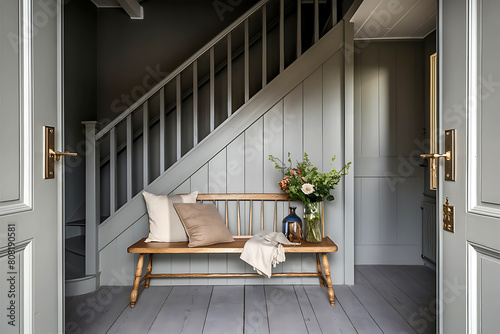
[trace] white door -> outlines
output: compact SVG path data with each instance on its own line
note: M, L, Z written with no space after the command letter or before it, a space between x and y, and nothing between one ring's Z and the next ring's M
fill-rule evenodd
M440 175L440 205L448 198L455 211L455 233L440 230L441 248L439 273L440 291L439 301L442 308L440 323L444 333L500 333L500 320L498 304L500 297L500 199L500 15L500 2L496 0L440 0L440 14L439 49L441 130L456 129L456 181L445 181L442 168ZM441 169L445 162L440 161Z
M62 222L62 209L61 202L62 176L60 163L56 164L55 179L44 179L43 128L47 124L61 130L60 93L59 85L60 69L60 1L2 0L0 4L0 297L0 333L35 333L46 334L62 332L63 321ZM61 148L61 135L56 133L56 148Z

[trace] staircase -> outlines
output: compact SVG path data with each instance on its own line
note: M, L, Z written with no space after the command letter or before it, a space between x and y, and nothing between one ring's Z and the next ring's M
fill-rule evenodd
M74 295L92 291L99 286L99 252L136 223L147 227L144 203L140 194L143 189L156 193L169 193L182 190L182 182L192 175L261 117L289 92L343 46L344 34L344 22L337 24L336 0L262 0L110 123L100 127L96 122L85 122L87 143L86 170L86 210L85 237L75 238L80 244L79 249L67 250L71 259L84 251L85 276L67 282L67 295Z

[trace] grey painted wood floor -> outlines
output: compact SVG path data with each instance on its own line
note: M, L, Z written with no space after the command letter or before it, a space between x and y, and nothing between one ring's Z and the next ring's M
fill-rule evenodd
M153 286L141 292L135 308L129 308L130 287L103 287L91 294L66 298L66 333L90 333L94 334L115 333L170 333L234 334L239 333L298 333L435 333L435 307L436 303L435 272L425 266L356 266L355 286L334 286L336 297L336 306L330 307L325 288L310 285L278 286Z

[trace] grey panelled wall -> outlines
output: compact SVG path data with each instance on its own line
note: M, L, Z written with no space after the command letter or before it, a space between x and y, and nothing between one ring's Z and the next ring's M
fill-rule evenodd
M355 162L355 264L422 264L421 256L421 205L424 182L424 168L419 166L420 160L418 155L424 151L424 129L423 60L424 54L422 41L368 42L364 41L357 45L361 53L355 54Z
M341 48L297 86L290 91L286 95L218 153L173 191L173 193L184 193L195 191L215 193L222 192L279 192L278 183L282 177L268 159L269 153L284 158L289 151L294 159L300 159L304 151L308 153L313 163L323 169L329 168L330 156L337 155L335 167L339 168L344 163L343 100L343 81L344 55ZM144 216L105 246L100 252L101 270L101 284L106 285L116 284L129 285L132 281L136 257L126 253L126 248L139 239L147 235L147 218ZM173 255L155 256L156 270L170 272L244 272L253 270L239 259L238 255ZM344 283L344 206L342 182L335 191L336 200L327 204L325 215L326 223L326 233L339 245L339 251L330 258L332 265L334 284ZM236 279L213 278L215 279L170 279L152 280L151 284L269 284L292 283L317 284L317 279L303 278L273 278L269 280L260 278ZM284 264L277 267L274 272L287 271L315 270L315 263L313 257L290 254ZM265 230L272 230L273 216L272 204L265 206ZM230 230L235 233L236 208L231 206L229 214L232 219L230 223ZM286 215L287 208L282 205L280 220ZM241 216L248 220L248 210L244 209ZM255 204L254 210L260 210L260 204Z

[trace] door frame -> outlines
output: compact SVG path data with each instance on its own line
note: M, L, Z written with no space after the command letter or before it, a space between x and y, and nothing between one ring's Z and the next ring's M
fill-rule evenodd
M440 223L443 218L442 210L440 210L444 202L443 200L444 172L444 162L438 159L438 173L436 195L436 226L437 232L436 243L436 296L437 300L436 307L436 328L438 334L443 332L442 310L443 292L443 267L442 263L443 253L443 231ZM437 129L438 133L437 140L437 146L438 152L444 152L444 142L442 134L443 133L442 122L443 114L442 109L442 67L442 57L439 56L443 47L441 38L442 24L442 0L437 0L436 49L437 58L436 97L436 107Z
M58 270L57 274L58 286L58 317L57 321L58 325L58 332L62 334L65 330L65 239L64 204L64 163L56 164L57 182L57 223L58 227L57 238L57 252ZM64 116L63 109L64 105L63 90L63 12L64 1L57 0L56 4L57 36L57 42L56 49L57 57L56 61L57 79L57 120L56 129L58 129L56 138L56 147L64 148Z

